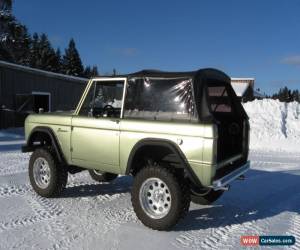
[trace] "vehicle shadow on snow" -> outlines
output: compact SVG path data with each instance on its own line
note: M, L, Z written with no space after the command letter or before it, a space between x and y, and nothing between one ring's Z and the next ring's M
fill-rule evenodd
M250 170L247 175L245 182L236 181L230 190L212 206L203 206L199 205L193 206L194 209L190 210L186 218L179 223L174 229L176 231L183 231L222 227L265 219L278 215L283 212L295 212L300 214L300 191L299 187L300 181L300 170L281 172L272 172L257 170Z
M88 197L92 197L100 195L109 195L129 192L131 187L132 181L132 177L128 176L122 176L109 183L104 183L84 184L76 186L67 187L66 189L60 197L61 198L69 198Z
M300 170L280 172L273 172L258 170L250 170L247 174L245 182L235 181L230 190L223 195L217 202L211 206L192 205L187 217L178 224L173 230L176 231L184 231L223 227L248 222L253 222L257 220L270 218L284 212L295 212L300 214L300 191L299 187L300 179ZM78 186L68 187L60 198L94 197L100 195L109 195L130 192L132 184L132 177L128 176L123 176L118 178L110 183L83 184Z

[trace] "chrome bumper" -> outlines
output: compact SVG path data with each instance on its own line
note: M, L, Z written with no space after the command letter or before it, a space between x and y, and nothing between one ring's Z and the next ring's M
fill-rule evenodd
M213 181L212 185L210 186L208 186L216 191L219 190L223 190L228 184L236 179L242 175L247 171L249 170L250 166L250 161L246 161L248 162L237 169L225 176L217 180Z

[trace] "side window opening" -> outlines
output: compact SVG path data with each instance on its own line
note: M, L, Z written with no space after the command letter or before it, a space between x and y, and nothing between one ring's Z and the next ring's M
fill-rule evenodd
M90 88L89 92L86 97L80 111L79 110L79 115L83 116L94 117L98 118L101 117L111 117L120 118L121 112L123 93L124 85L124 81L96 81Z
M125 118L153 120L172 121L190 120L193 118L194 110L194 105L192 89L192 79L188 78L152 78L144 77L142 78L134 78L129 80L127 89L127 93L125 101L124 114Z

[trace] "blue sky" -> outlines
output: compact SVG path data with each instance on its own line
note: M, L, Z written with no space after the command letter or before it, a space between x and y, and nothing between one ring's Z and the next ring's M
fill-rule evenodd
M276 92L281 86L286 85L293 89L300 88L300 0L280 1L266 0L262 1L218 0L161 1L153 0L149 1L137 0L120 1L112 0L105 1L95 0L84 1L58 0L45 1L37 0L14 0L14 15L28 27L30 32L43 32L47 33L54 46L59 47L63 50L67 45L70 38L74 38L84 63L98 66L101 73L110 73L114 67L120 73L128 73L143 69L156 69L176 71L192 70L205 67L214 67L222 70L232 77L255 77L257 87L268 93Z

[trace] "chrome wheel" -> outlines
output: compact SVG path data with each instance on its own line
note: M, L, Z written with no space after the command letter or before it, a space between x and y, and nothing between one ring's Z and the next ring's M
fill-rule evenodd
M51 176L49 164L45 158L39 157L34 161L33 168L33 174L34 180L37 186L42 189L46 189L49 185Z
M140 189L139 194L139 200L143 210L150 217L154 219L160 219L164 217L169 213L171 206L171 195L168 186L161 179L157 178L150 178L143 182L143 183Z

